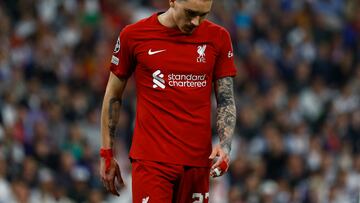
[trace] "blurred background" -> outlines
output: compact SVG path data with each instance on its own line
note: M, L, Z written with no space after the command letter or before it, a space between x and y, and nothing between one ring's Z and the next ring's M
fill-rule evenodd
M231 33L238 72L235 82L235 89L238 119L233 143L232 160L229 173L219 179L211 180L212 185L210 193L212 203L351 203L359 202L360 182L360 0L215 0L209 19L225 27ZM105 193L99 176L100 120L100 108L109 72L110 59L119 32L126 25L148 16L157 11L166 11L168 4L167 0L1 0L0 4L0 203L72 203L131 202L131 186L130 165L127 155L130 146L135 108L134 83L131 78L125 91L117 134L116 155L120 163L126 186L116 198ZM214 143L218 139L214 132Z

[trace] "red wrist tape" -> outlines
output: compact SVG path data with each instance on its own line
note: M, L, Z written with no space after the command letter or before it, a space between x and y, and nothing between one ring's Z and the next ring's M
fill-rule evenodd
M110 169L111 161L113 157L113 154L112 149L107 149L101 148L100 151L100 155L103 159L104 157L105 163L105 170L106 172Z

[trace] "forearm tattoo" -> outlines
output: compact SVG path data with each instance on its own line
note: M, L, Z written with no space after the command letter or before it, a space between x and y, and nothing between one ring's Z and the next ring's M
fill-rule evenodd
M216 84L216 88L217 96L216 94L217 102L217 131L220 141L220 145L223 150L227 153L229 153L231 149L231 145L232 137L234 132L236 121L236 110L234 98L233 87L233 81L232 77L225 77L217 80Z
M111 98L109 102L109 123L108 125L110 137L110 146L113 147L114 138L115 138L116 127L119 119L121 104L121 99L116 97L112 98Z

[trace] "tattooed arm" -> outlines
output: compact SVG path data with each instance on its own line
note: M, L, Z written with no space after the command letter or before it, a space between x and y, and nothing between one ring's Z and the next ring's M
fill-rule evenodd
M224 77L226 78L221 78L217 80L215 85L217 104L217 131L220 141L219 145L215 146L210 156L211 160L217 156L218 158L217 162L212 166L212 174L210 174L214 177L222 175L227 169L228 166L226 166L226 170L221 171L221 173L217 174L213 171L216 168L220 166L221 162L225 161L227 164L229 161L229 154L231 150L231 143L235 127L236 119L236 110L234 98L233 87L233 77Z
M233 91L233 77L220 78L222 79L217 80L216 87L217 97L216 95L217 101L217 132L220 139L220 147L224 150L228 155L231 149L231 143L236 121L236 110Z
M113 73L111 73L109 79L106 89L105 95L103 101L101 116L101 124L102 148L113 148L113 144L115 136L116 127L119 119L120 110L121 106L121 100L123 91L126 85L127 79L120 79L116 77Z
M100 164L100 173L102 181L107 190L113 194L119 196L119 194L116 188L116 179L119 186L123 186L124 184L121 175L120 169L118 164L116 160L112 158L112 154L115 136L116 128L119 118L121 103L122 94L126 85L127 80L118 78L111 72L106 89L105 95L103 101L101 116L101 137L102 149L104 149L108 152L111 152L111 155L107 154L106 157L102 157Z

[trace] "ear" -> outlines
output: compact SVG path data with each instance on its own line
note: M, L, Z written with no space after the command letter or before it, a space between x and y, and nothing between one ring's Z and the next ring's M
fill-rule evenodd
M170 7L172 7L173 9L174 5L175 0L169 0Z

